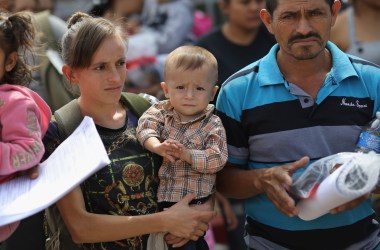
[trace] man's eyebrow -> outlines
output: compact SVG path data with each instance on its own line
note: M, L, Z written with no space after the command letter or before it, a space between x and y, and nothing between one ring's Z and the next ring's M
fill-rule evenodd
M281 17L289 15L295 15L299 12L295 11L288 10L286 11L285 11L279 14L280 18Z

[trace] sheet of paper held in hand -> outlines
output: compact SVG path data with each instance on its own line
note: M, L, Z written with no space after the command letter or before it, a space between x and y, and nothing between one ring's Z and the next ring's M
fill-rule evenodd
M36 213L46 208L54 203L95 172L110 163L106 151L94 125L93 119L86 116L80 125L71 136L66 139L53 153L48 159L39 165L39 175L37 179L33 180L26 176L17 178L0 185L0 226L23 219Z

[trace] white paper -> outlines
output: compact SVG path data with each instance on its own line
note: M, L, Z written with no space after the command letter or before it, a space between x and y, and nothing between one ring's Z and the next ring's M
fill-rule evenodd
M371 154L361 154L357 153L352 155L346 162L320 183L314 196L302 200L296 205L299 210L299 217L304 220L313 220L327 213L332 209L338 206L353 200L371 191L377 183L379 178L380 158L375 153ZM355 175L355 179L351 177Z
M26 176L14 179L8 182L0 184L0 226L23 219L36 213L46 208L54 203L91 175L103 167L110 163L107 153L99 136L92 118L85 117L79 127L64 141L59 146L51 155L50 157L39 165L39 175L37 179L32 180Z

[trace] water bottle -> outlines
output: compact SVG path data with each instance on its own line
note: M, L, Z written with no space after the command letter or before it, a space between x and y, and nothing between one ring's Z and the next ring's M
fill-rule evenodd
M358 139L357 144L355 151L356 152L369 153L367 152L373 151L377 153L380 153L380 112L376 112L376 117L369 124L361 133Z

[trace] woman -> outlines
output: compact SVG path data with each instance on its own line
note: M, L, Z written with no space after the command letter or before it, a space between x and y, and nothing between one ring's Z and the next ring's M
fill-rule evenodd
M188 196L178 205L157 214L156 194L158 182L157 174L160 158L142 149L136 140L135 131L137 123L137 116L120 99L126 76L125 41L124 33L121 27L104 18L94 18L82 13L76 13L68 20L68 29L62 40L62 56L65 63L62 70L67 79L73 84L77 85L81 94L77 101L81 114L92 117L109 156L111 163L86 180L81 186L76 188L56 203L62 217L74 242L85 249L146 249L147 234L154 232L169 232L176 237L177 244L181 244L180 238L189 238L195 240L204 234L208 227L207 223L213 218L214 212L202 211L198 212L188 207L188 203L194 196ZM61 140L56 121L52 122L45 138L46 151L52 153Z

